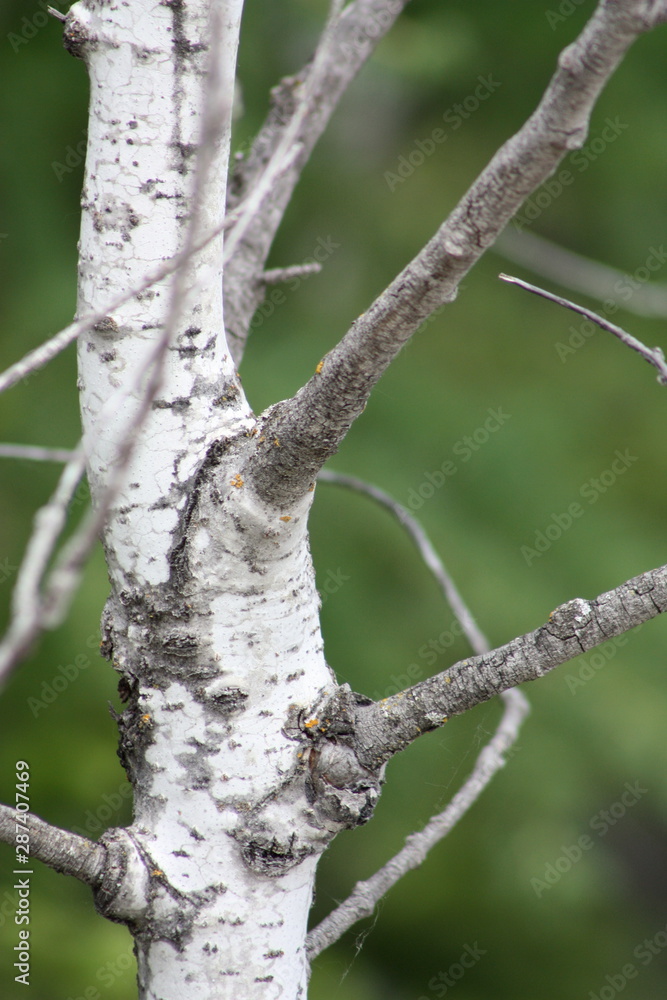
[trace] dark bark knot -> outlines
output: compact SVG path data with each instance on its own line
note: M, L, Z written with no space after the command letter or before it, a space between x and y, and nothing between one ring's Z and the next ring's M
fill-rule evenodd
M306 782L306 794L319 819L328 827L333 822L345 829L365 824L371 817L378 799L384 778L384 768L374 771L361 764L355 750L355 722L358 706L370 704L370 700L351 691L348 685L343 685L325 702L311 713L301 715L299 727L309 740L303 752L308 764Z

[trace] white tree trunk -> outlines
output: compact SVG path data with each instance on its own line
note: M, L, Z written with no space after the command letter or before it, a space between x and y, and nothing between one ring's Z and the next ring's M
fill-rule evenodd
M521 130L504 144L432 238L340 340L297 394L256 417L248 406L225 333L222 260L230 257L224 290L235 357L240 357L254 309L264 293L266 256L300 170L346 85L399 12L405 0L361 0L335 5L310 66L275 90L267 123L237 171L226 222L235 226L224 248L225 196L241 0L126 0L122 5L80 0L66 17L65 44L88 65L91 84L89 139L82 205L78 323L56 339L61 346L79 330L79 385L89 479L102 530L112 589L103 618L103 651L120 675L120 755L134 789L135 819L129 828L109 831L95 844L30 817L30 854L93 885L99 912L128 925L135 939L141 999L293 1000L306 992L308 960L374 906L383 891L421 858L483 788L515 734L526 705L511 688L667 610L667 567L646 572L589 602L576 598L554 610L545 625L490 652L418 530L410 529L465 626L476 655L377 704L338 686L324 658L306 523L318 474L363 409L374 384L425 318L456 295L459 283L531 192L547 178L568 150L582 145L596 98L636 36L667 20L667 0L602 0L578 40L566 49L539 106ZM365 822L373 812L387 760L429 729L503 691L507 713L471 780L442 814L313 933L306 953L306 925L318 857L338 830ZM43 627L54 625L64 571L40 589L50 550L40 531L55 532L76 482L78 454L62 476L50 518L43 517L17 582L14 620L0 651L0 677L5 676ZM6 373L7 386L50 356L48 347ZM10 842L20 812L0 805L0 839ZM665 360L634 342L662 374Z
M128 833L138 851L134 876L148 891L105 901L108 914L134 921L142 997L299 997L306 989L305 933L321 831L305 826L307 803L300 795L278 796L301 763L297 743L282 732L290 703L306 709L332 679L322 655L317 596L307 542L306 516L312 494L283 514L249 494L241 476L248 450L258 433L222 332L222 233L192 260L177 316L173 302L173 276L117 310L79 341L81 403L92 493L98 499L106 488L129 422L139 419L156 342L172 326L158 391L136 439L124 479L110 508L104 540L113 588L105 616L105 642L128 700L121 722L123 759L135 789L135 819ZM215 155L204 183L196 179L212 29L208 0L158 5L140 0L112 9L83 1L72 9L68 34L87 63L91 84L89 140L83 196L78 314L97 312L118 292L139 285L151 268L185 250L196 184L200 204L196 231L208 233L223 221L236 49L242 3L232 0L224 8L222 88L213 97L224 114L219 139L203 138Z

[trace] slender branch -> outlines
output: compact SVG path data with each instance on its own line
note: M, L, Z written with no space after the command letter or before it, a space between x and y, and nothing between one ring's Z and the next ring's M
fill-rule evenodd
M487 638L480 629L452 579L421 525L407 510L387 493L372 485L356 478L344 475L328 470L322 470L318 476L318 481L334 484L365 494L390 511L408 533L415 544L424 562L437 581L453 613L460 623L473 650L477 653L487 652L490 648Z
M577 41L562 52L557 69L536 111L519 132L504 144L427 245L377 299L319 365L310 381L292 398L274 406L264 416L264 433L266 441L279 440L281 448L264 447L247 473L261 497L283 509L305 494L324 462L334 453L355 419L362 412L373 386L420 324L441 305L453 299L462 278L496 238L526 198L549 176L566 153L584 143L591 112L601 91L636 37L667 17L667 0L657 3L632 0L602 0Z
M48 596L39 589L42 579L58 538L65 524L68 506L79 481L85 470L85 457L80 443L62 472L57 487L49 501L36 513L33 531L22 560L12 598L12 619L0 646L0 680L4 679L12 668L26 655L43 626L47 613Z
M636 278L617 269L562 247L534 233L526 231L516 232L509 226L501 235L494 248L494 252L530 270L563 286L590 296L600 301L611 300L615 304L620 289L624 292L631 291L630 295L623 294L623 300L619 305L622 309L643 317L654 318L667 318L667 282L648 282L641 284ZM664 260L664 252L661 247L655 254L659 254L658 261Z
M241 219L242 228L235 227L226 252L235 251L227 263L224 280L225 296L225 323L230 350L236 363L240 363L253 315L265 295L261 277L270 248L294 189L316 143L329 121L340 99L377 44L393 24L408 0L355 0L340 11L340 4L332 4L329 17L312 60L296 75L284 78L271 94L272 104L269 114L247 157L239 155L228 193L228 205L232 219Z
M0 458L9 458L24 459L38 461L62 463L70 461L74 455L73 450L63 449L56 449L26 445L0 444Z
M591 601L576 598L556 608L544 625L492 651L466 659L396 695L357 709L354 740L355 753L364 766L376 769L422 734L440 727L452 716L460 714L514 686L543 676L552 669L608 640L652 619L667 610L667 565L639 575Z
M657 380L663 385L667 385L667 366L662 349L658 347L650 349L629 333L590 310L574 303L567 299L544 290L518 278L500 273L499 278L508 283L515 284L526 290L586 317L595 323L602 329L613 334L627 346L638 352L647 361L657 369L659 373Z
M99 887L102 883L107 864L107 851L104 845L52 825L31 813L25 813L0 803L0 841L12 845L16 844L16 834L28 832L29 838L28 854L60 873L73 876L95 888Z
M505 754L517 739L520 727L529 709L528 703L521 693L515 690L504 692L505 707L502 718L495 734L479 755L471 775L444 810L433 817L421 831L408 835L404 847L371 878L357 883L351 895L307 935L307 953L310 961L337 940L356 922L371 915L379 900L408 872L420 866L431 849L445 837L474 803L496 774L505 764Z
M322 270L322 265L314 261L311 263L307 263L294 265L282 268L277 268L264 271L262 275L262 281L266 284L279 284L296 278L305 277L318 273Z

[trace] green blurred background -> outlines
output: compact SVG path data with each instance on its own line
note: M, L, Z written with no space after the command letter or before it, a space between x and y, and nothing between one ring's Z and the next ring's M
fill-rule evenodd
M533 709L514 755L482 799L420 869L403 880L367 920L316 961L311 1000L431 1000L452 994L459 1000L610 997L612 988L636 1000L664 997L667 985L666 752L665 621L657 620L600 653L567 664L527 690ZM562 361L556 350L581 323L572 315L496 280L499 270L533 277L490 252L463 284L459 297L420 332L384 378L331 468L368 478L404 502L426 495L418 514L494 645L538 626L556 605L575 596L592 597L667 559L664 522L666 393L644 362L608 336L597 332ZM255 410L294 392L354 319L422 245L498 147L531 113L553 70L558 53L581 29L594 3L545 6L530 0L416 0L350 90L305 173L271 257L272 267L301 262L325 242L331 249L322 274L305 280L269 315L259 314L241 374ZM69 322L75 307L76 249L87 95L86 70L60 48L61 27L30 0L5 0L0 11L1 368ZM117 705L116 677L97 652L98 622L108 586L101 552L95 552L67 624L43 639L0 699L0 800L12 801L15 760L31 763L31 808L50 821L91 835L130 820L130 807L108 702ZM449 636L453 617L397 524L365 499L322 484L312 515L312 546L324 603L322 617L328 660L353 689L378 697L429 673L467 655L466 644ZM637 42L598 103L590 138L601 136L607 117L627 125L584 170L571 163L575 182L545 204L530 229L633 274L665 238L667 27ZM499 705L488 703L419 742L393 762L375 818L366 828L340 836L322 861L313 919L317 920L402 846L404 837L449 801L500 717ZM32 881L32 975L29 995L36 1000L93 997L128 1000L136 994L128 933L95 915L88 889L37 864ZM268 88L311 56L326 5L286 0L279 4L248 3L240 62L244 108L234 145L242 149L264 118ZM79 432L73 348L45 370L0 398L3 441L73 447ZM36 512L56 483L56 466L1 460L0 583L5 621L16 570ZM495 89L400 185L386 179L489 74ZM0 995L9 998L26 995L13 981L12 851L0 847ZM541 556L525 558L522 549L577 500L585 511ZM636 459L593 504L580 496L581 487L610 468L618 449ZM650 345L666 343L663 321L640 319L621 310L615 317ZM567 869L566 852L585 834L592 846L551 885L540 889L549 865ZM465 436L480 438L490 407L509 416L466 460ZM455 985L446 985L467 945L481 956ZM449 459L457 468L433 494L424 483ZM637 802L621 805L626 782L639 788ZM638 974L625 984L618 977L629 962ZM85 488L72 514L75 521L85 507ZM667 282L665 265L653 277Z

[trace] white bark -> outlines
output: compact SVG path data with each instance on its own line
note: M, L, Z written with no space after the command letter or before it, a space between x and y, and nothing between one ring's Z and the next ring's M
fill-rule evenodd
M97 847L35 821L36 849L49 864L92 883L101 913L129 924L136 942L141 998L303 998L307 983L306 925L317 858L336 832L370 818L389 757L456 714L666 610L667 569L646 573L591 602L575 599L558 609L543 627L496 650L468 659L380 704L338 686L324 658L306 524L316 476L360 413L374 384L422 321L456 294L458 284L524 200L569 150L583 143L595 99L637 35L667 18L666 2L603 0L578 41L567 49L536 113L499 151L433 238L350 329L299 393L256 418L247 404L223 330L223 223L235 61L241 0L128 0L120 6L80 0L66 17L66 43L88 66L91 83L89 142L83 196L78 314L98 317L79 337L81 406L90 485L99 516L107 514L103 536L112 589L103 620L103 650L120 674L120 756L135 789L135 820L126 831L108 831ZM333 13L311 67L279 89L270 120L235 176L225 293L237 358L266 280L265 259L300 170L346 85L404 4L399 0L358 0ZM516 719L510 719L461 802L470 800L498 765ZM12 816L0 809L0 838ZM37 596L40 574L33 574L30 592Z
M144 859L151 889L134 917L142 997L295 997L305 990L306 966L303 944L317 850L328 835L294 836L305 802L273 802L282 783L301 766L295 743L282 734L287 703L309 706L332 677L323 659L313 574L307 549L305 517L311 496L284 515L252 499L238 475L253 437L254 422L223 338L221 235L194 258L177 316L174 312L172 279L120 307L80 339L79 349L81 401L92 494L99 501L109 484L120 445L142 408L151 366L162 365L158 391L128 459L125 479L112 503L104 539L113 588L105 620L107 651L121 675L129 704L120 721L124 761L135 784L135 820L129 832ZM181 253L188 239L188 207L198 198L197 233L207 233L222 222L240 2L224 5L222 136L202 142L205 155L214 154L205 182L197 181L210 35L208 1L158 5L136 0L117 11L81 3L70 12L68 34L87 63L91 81L89 144L83 198L79 314L96 313L118 290L139 285L150 268ZM171 335L162 360L155 349L166 332ZM127 919L126 904L117 902L116 916Z

